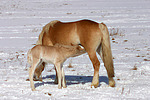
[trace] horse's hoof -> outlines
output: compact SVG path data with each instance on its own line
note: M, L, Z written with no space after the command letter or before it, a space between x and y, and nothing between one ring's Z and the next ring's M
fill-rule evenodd
M33 80L36 81L42 81L42 77L38 77L34 75Z
M58 86L58 89L62 89L62 87L60 86Z
M37 81L41 81L42 83L42 78L37 79L35 78L32 80Z
M67 86L63 86L63 88L67 88Z
M109 86L111 87L115 87L115 83L114 79L110 79L112 80L109 80Z

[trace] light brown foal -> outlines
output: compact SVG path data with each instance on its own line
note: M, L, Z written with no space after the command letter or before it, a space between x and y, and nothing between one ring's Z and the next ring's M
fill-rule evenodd
M65 77L63 67L63 63L67 58L76 56L80 54L85 53L85 50L81 47L78 45L74 46L70 46L64 45L55 44L54 46L47 46L37 45L28 51L27 58L28 58L28 62L31 66L31 68L29 68L29 74L30 84L32 91L35 91L35 87L33 82L33 78L34 74L36 68L39 68L40 69L42 62L49 63L51 63L55 65L57 71L58 77L58 88L61 88L63 85L64 89L66 86L65 82L66 84Z

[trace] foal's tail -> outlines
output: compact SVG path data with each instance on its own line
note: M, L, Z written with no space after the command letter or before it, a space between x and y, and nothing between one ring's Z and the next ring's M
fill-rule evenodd
M29 64L31 65L32 61L32 53L30 48L27 54L27 59Z
M100 28L103 35L102 40L102 42L97 51L100 55L104 63L104 65L107 71L108 77L110 78L114 77L114 68L112 54L110 43L110 39L108 29L106 25L102 23L100 23L99 25L99 29Z

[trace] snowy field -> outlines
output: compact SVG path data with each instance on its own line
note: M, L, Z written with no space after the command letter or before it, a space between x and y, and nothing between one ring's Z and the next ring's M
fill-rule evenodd
M0 100L150 100L150 0L0 0ZM100 76L100 86L97 88L92 88L90 87L94 70L90 61L87 54L82 55L78 57L68 59L64 64L64 68L66 76L67 88L62 89L58 89L57 85L53 83L55 78L55 71L52 64L47 65L42 75L43 79L43 82L35 82L35 86L38 91L32 92L30 86L29 81L27 81L28 77L28 66L26 56L27 51L35 44L41 31L43 26L49 22L53 20L60 20L65 22L70 21L75 21L82 19L89 19L93 20L97 22L104 22L108 27L110 32L112 49L114 59L116 87L113 88L108 86L108 80L105 68L101 59ZM72 68L68 68L69 62L72 66Z

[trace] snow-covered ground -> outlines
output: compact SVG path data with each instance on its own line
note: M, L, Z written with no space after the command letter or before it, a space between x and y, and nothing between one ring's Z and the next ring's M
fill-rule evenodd
M150 5L150 0L1 0L0 3L0 100L45 100L73 100L129 100L127 99L136 100L150 100ZM104 22L108 26L111 36L111 42L115 68L115 75L116 87L112 88L108 86L108 80L105 68L101 60L100 75L100 86L97 88L91 88L90 85L92 80L93 72L93 68L87 54L82 55L78 57L68 59L64 64L64 68L66 76L67 84L67 88L63 89L58 89L57 85L53 84L55 76L55 70L53 69L53 65L47 65L45 70L42 75L43 77L43 82L35 82L36 88L39 91L31 92L29 81L25 81L28 79L28 72L27 70L29 66L27 63L26 54L28 50L35 44L43 26L49 22L53 20L70 21L80 20L81 19L90 19L99 22ZM68 68L69 62L74 67Z

